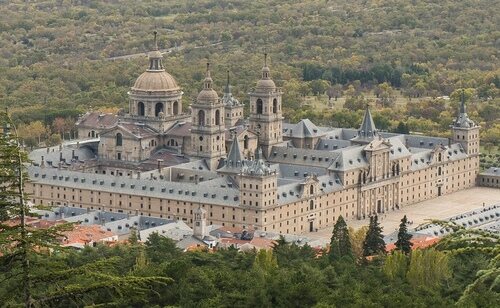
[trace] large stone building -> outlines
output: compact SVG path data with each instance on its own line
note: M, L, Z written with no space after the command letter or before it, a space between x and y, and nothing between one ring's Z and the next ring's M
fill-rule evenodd
M464 100L457 118L452 125L452 139L425 136L388 133L377 130L368 107L359 129L318 127L306 119L296 124L282 123L282 92L271 79L271 71L265 59L261 78L250 94L250 114L247 120L243 116L243 105L232 96L229 78L221 100L215 88L208 64L202 89L188 114L182 110L182 91L173 77L163 69L161 54L156 47L149 55L149 67L137 80L129 93L130 100L128 114L101 119L106 125L92 128L91 123L100 117L90 112L80 120L83 137L99 137L60 148L38 150L30 154L35 164L28 169L32 182L26 185L33 203L62 205L183 220L192 225L197 209L202 209L208 223L286 233L302 233L333 225L340 215L347 219L362 219L371 214L396 210L411 204L474 186L479 169L479 128L467 115Z

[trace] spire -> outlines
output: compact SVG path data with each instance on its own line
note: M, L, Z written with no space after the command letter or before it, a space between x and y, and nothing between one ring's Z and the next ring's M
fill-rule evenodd
M364 116L363 121L358 132L358 136L354 139L368 140L373 139L377 134L378 136L378 132L376 128L368 105L367 105Z
M153 43L153 50L148 53L149 63L149 71L161 71L163 70L162 59L163 57L160 51L159 51L157 39L157 31L152 32L154 36Z
M227 79L226 86L224 92L226 94L230 94L231 92L230 79L229 70L227 70Z
M460 108L458 116L454 122L453 125L454 127L463 128L468 128L475 127L476 125L468 116L465 101L465 93L464 89L462 89L461 96L461 101Z
M210 70L210 62L207 61L206 67L206 74L204 82L204 89L212 89L212 83L213 81L211 77Z
M157 31L155 31L153 32L154 36L154 45L153 49L154 51L159 50L157 42Z
M265 51L264 56L264 65L262 69L262 79L266 80L269 79L270 79L270 69L267 64L267 51Z
M466 112L465 97L465 93L464 89L462 89L461 94L461 101L460 112L461 114L465 114Z
M229 153L227 157L226 163L226 167L230 167L228 168L235 167L240 167L242 166L243 158L241 154L241 152L238 140L236 134L233 134L233 139Z

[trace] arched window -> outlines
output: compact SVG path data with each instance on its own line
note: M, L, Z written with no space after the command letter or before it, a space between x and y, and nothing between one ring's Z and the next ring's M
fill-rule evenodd
M121 133L117 133L116 136L116 146L122 146L123 144L123 138Z
M158 117L160 112L164 112L164 107L163 103L160 102L155 105L155 117Z
M257 99L256 104L256 108L257 114L262 114L263 112L263 103L261 99Z
M438 156L438 161L441 162L442 160L442 153L439 153Z
M249 144L249 139L248 135L245 135L244 138L243 142L244 140L243 146L244 144L244 149L247 150L249 145L248 142Z
M205 126L205 112L202 110L201 109L198 113L198 125L201 126Z
M312 200L310 200L310 210L313 210L314 208L314 201Z
M94 137L95 139L96 135L95 131L92 130L90 134L93 139Z
M173 106L173 114L175 115L179 114L179 105L178 101L174 101Z
M220 111L218 110L216 110L215 115L215 125L220 125Z
M311 195L314 194L314 186L312 185L310 185L310 193Z
M278 109L278 104L277 99L274 99L273 102L273 113L277 113Z
M137 115L142 116L146 115L145 114L145 106L143 102L139 102L137 106Z

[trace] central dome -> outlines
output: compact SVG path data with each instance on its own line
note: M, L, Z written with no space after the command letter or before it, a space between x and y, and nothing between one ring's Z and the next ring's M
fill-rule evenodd
M176 91L180 89L175 80L171 75L163 70L154 71L152 70L148 70L140 75L137 79L132 89L134 91L155 92L164 91Z

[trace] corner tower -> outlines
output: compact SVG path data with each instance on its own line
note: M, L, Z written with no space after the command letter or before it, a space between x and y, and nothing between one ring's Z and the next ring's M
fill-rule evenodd
M191 155L205 159L210 170L215 170L217 167L221 158L225 156L225 146L224 137L225 133L224 116L224 106L213 87L213 81L210 74L210 64L207 63L206 77L203 81L204 85L195 102L191 105L192 111L191 146Z
M262 77L258 82L253 92L249 93L250 99L250 118L249 116L250 129L259 134L259 146L261 146L266 156L268 156L272 146L283 142L282 133L282 92L280 88L277 88L270 75L270 70L267 64L267 52L264 56L264 65L262 69Z
M452 129L452 141L455 143L460 143L465 150L468 155L476 156L479 155L479 132L480 126L476 125L468 116L466 111L465 96L463 90L462 91L460 108L458 116L453 123L451 127Z
M240 202L240 206L246 209L255 210L255 220L251 222L257 228L263 228L264 224L264 215L269 207L276 206L277 204L277 175L276 171L267 166L262 156L262 150L258 148L255 155L255 159L244 163L239 176Z

